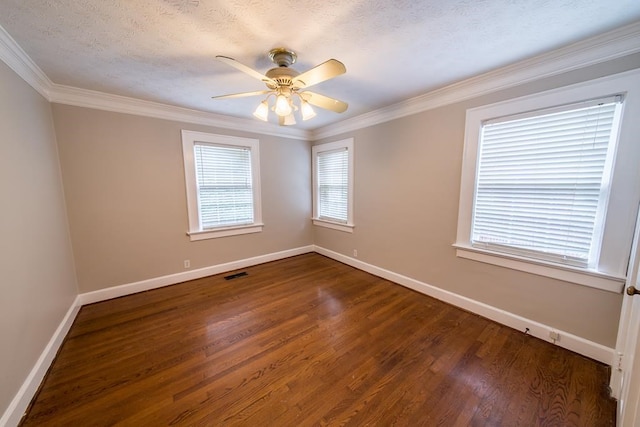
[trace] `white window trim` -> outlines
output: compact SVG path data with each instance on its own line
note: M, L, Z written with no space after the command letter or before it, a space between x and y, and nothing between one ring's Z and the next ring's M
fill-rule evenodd
M640 69L623 73L511 100L467 110L456 243L454 245L458 257L465 258L540 275L618 293L622 292L640 195L640 178L637 165L640 154L640 144L636 143L640 130L640 122L634 118L640 117ZM623 93L625 100L613 175L611 179L612 189L606 214L604 237L601 246L601 255L596 268L589 270L500 253L472 246L470 241L473 203L474 198L479 138L482 123L487 120L562 105L580 102L591 99L609 96Z
M621 293L626 278L603 274L596 271L592 271L566 265L562 265L521 257L515 255L495 252L467 245L457 244L452 245L456 248L456 256L462 258L495 265L515 270L522 271L542 276L608 291L616 293Z
M246 138L192 131L182 130L182 144L184 164L189 228L187 232L192 242L206 239L226 237L236 235L261 232L263 228L261 203L259 149L259 140ZM194 145L202 142L223 145L248 148L251 154L252 181L254 209L254 222L251 224L235 226L221 227L209 230L201 230L198 211L196 176L194 158Z
M353 138L349 138L343 140L316 145L312 147L312 174L313 196L313 206L312 221L314 225L346 232L352 233L355 226L353 219L353 198L354 176L354 142ZM340 149L346 149L348 153L348 214L348 218L346 223L331 221L323 218L319 218L318 211L319 198L317 176L317 155L323 152L337 150Z

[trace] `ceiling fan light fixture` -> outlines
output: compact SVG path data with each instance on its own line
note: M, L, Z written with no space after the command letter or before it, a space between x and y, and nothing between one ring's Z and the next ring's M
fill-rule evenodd
M261 120L266 122L268 118L268 109L269 111L268 105L266 100L263 100L258 106L254 112L253 115L257 118Z
M284 117L289 116L292 112L292 108L289 102L289 99L285 95L281 94L276 97L275 112L278 116Z
M301 102L300 107L303 120L304 121L305 121L312 118L316 116L316 113L308 102L302 99Z
M276 113L278 125L290 125L295 124L294 112L300 111L302 120L309 120L317 115L308 100L313 100L313 106L338 113L347 111L348 103L306 90L310 87L343 74L346 72L346 66L336 59L330 59L302 73L290 67L296 60L297 56L295 52L285 48L276 48L269 51L269 59L278 66L270 69L264 74L253 69L227 56L217 55L216 59L266 84L267 89L256 91L214 96L211 98L218 99L240 98L259 95L266 95L266 99L258 105L253 115L260 120L268 122L269 108ZM269 105L269 100L272 95L276 100ZM293 99L297 96L298 100Z

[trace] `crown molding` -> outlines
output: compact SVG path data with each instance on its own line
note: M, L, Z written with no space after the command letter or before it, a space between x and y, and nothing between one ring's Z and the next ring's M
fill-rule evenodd
M156 118L161 119L209 126L221 128L294 139L309 140L310 136L309 131L297 128L277 126L259 121L199 111L160 103L96 91L61 85L52 84L49 98L50 102L115 112Z
M450 104L462 101L518 85L593 65L640 52L640 21L631 24L504 67L464 80L407 100L339 122L311 130L311 140L317 140L342 134Z
M52 85L51 81L45 74L32 60L6 31L1 25L0 28L0 59L5 63L19 76L46 99L49 100L49 90Z
M96 91L55 84L46 75L7 32L4 28L0 25L0 59L9 66L12 70L41 95L50 102L136 115L209 126L240 131L294 139L309 140L310 135L309 131L297 128L283 127L253 120L234 117L183 108L155 102L148 101Z

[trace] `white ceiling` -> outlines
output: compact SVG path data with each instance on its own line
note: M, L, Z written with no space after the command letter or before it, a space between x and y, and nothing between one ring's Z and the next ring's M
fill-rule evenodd
M330 58L335 58L346 64L347 74L315 86L312 90L348 102L350 108L342 114L319 110L317 117L306 122L298 121L297 128L312 129L365 113L622 26L640 20L640 0L303 0L1 0L0 5L0 24L53 83L232 116L250 118L261 97L213 101L210 96L264 89L262 83L214 59L215 55L229 56L262 72L273 67L266 54L273 47L287 47L297 52L299 61L292 67L302 72Z

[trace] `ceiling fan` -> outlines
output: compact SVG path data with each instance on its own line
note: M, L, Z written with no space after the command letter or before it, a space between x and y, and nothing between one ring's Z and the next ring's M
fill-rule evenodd
M306 90L309 87L333 78L345 73L347 68L339 61L331 59L305 72L301 73L289 67L296 62L297 56L295 52L284 48L276 48L269 51L269 57L277 66L263 74L229 57L217 55L217 59L265 83L268 89L264 90L217 96L211 98L216 99L235 98L264 95L268 95L258 106L253 115L261 120L268 121L269 100L272 96L276 99L271 109L277 114L280 125L295 125L294 111L300 110L303 120L308 120L316 115L311 105L339 113L346 111L348 103ZM294 105L294 98L298 98L300 107Z

